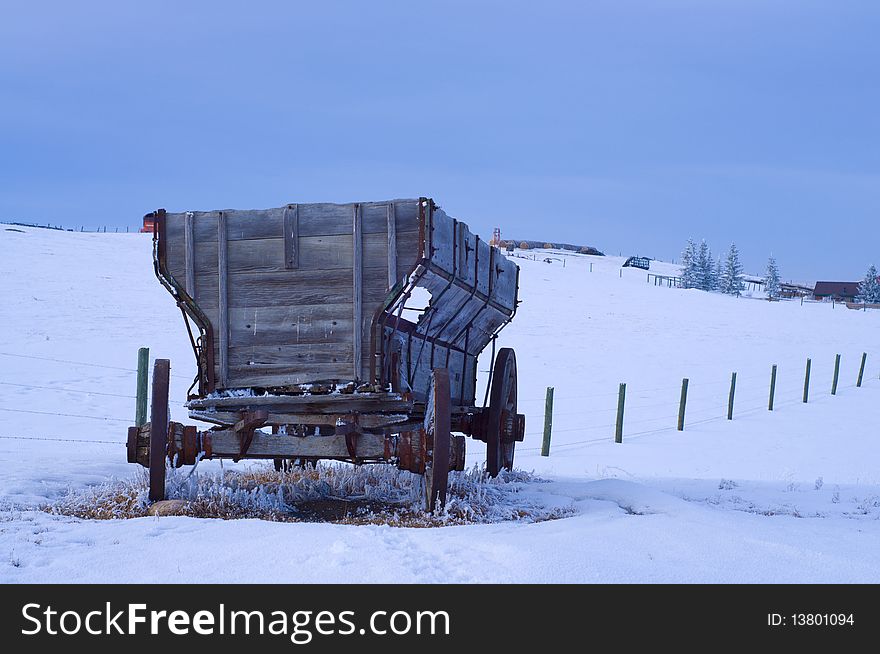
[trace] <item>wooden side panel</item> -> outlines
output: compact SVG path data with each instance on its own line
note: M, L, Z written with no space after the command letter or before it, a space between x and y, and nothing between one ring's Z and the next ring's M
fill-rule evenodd
M387 263L388 285L389 290L396 285L398 279L397 274L397 234L394 203L390 203L387 207L387 236L388 240L387 251Z
M355 235L354 204L299 204L264 210L238 210L168 214L166 251L169 273L189 290L214 327L215 358L220 388L275 385L351 379L360 365L358 376L365 380L369 372L371 319L389 292L418 263L419 243L418 200L396 200L360 204L359 235ZM433 242L441 259L445 257L450 270L455 269L451 258L454 221L437 209ZM464 296L452 294L455 304L443 315L458 323L457 310L470 311ZM355 236L361 241L360 266L356 266ZM445 366L445 353L435 348L435 357Z
M509 259L505 258L496 257L496 268L501 270L492 271L494 276L492 292L489 296L496 302L512 311L514 310L517 297L517 277L518 269L515 263Z
M452 274L455 268L454 264L455 248L454 220L439 208L434 210L431 219L431 245L433 250L432 261L448 273Z
M218 296L218 317L216 326L219 338L217 339L219 351L216 359L218 363L218 378L221 386L228 386L228 351L230 338L228 302L228 250L226 216L221 212L218 219L218 285L219 289Z
M192 212L187 212L184 217L185 235L185 290L190 297L195 298L196 294L195 283L194 260L195 244L193 232L193 222L194 218Z
M185 224L185 215L181 213L166 213L166 224L165 228L166 240L166 262L168 271L175 280L183 286L185 282L186 254Z
M477 241L478 255L477 288L479 292L488 295L489 291L489 283L490 267L498 256L499 251L491 247L487 242L481 239Z
M352 212L353 226L352 282L353 286L353 325L354 323L352 348L353 354L353 367L352 378L358 380L364 380L362 365L364 356L362 343L370 341L364 338L363 284L363 268L364 248L362 226L364 215L363 207L356 205Z
M353 338L352 303L330 304L234 308L229 310L230 345L237 346L317 344L315 343L337 344L344 350L350 350Z
M289 269L295 269L299 267L299 218L298 205L290 205L283 210L283 234L285 254L285 267Z

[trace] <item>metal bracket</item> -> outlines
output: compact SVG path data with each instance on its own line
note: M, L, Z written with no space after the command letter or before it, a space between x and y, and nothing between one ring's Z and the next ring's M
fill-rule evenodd
M232 430L238 434L240 441L240 448L239 455L233 458L233 462L237 462L246 455L254 437L254 430L266 424L268 417L268 411L265 409L247 410L241 412L241 419L234 426Z
M345 436L345 441L349 456L357 462L357 440L360 433L361 433L358 414L354 413L337 419L335 427L336 434Z

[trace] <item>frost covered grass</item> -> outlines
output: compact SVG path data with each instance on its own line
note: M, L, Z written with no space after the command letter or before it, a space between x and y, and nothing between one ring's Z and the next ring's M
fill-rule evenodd
M166 492L168 500L180 500L174 514L203 518L236 519L254 518L280 522L328 522L357 525L375 524L402 527L428 527L517 521L531 523L567 517L576 513L572 506L548 506L527 489L527 485L541 482L532 473L516 470L492 479L476 466L467 471L450 473L447 505L442 513L431 515L422 510L423 477L385 465L356 466L321 461L317 466L297 467L279 472L270 467L257 465L245 470L190 474L176 470L169 471ZM146 472L142 470L134 479L116 479L83 489L71 489L60 499L43 507L51 514L98 520L127 519L149 515L148 484Z

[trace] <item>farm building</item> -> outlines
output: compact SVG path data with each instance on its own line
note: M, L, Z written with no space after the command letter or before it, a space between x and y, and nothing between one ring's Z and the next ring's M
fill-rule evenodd
M844 301L853 302L859 291L859 282L833 282L821 281L816 283L813 293L814 299L819 300L831 299L837 301Z

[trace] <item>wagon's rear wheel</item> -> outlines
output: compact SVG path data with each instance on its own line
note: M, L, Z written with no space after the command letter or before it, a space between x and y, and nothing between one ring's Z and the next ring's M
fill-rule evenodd
M446 504L450 456L451 408L449 374L447 369L439 368L433 370L431 387L428 395L425 419L425 431L427 443L427 451L425 475L425 507L427 512L434 512L436 508L442 508Z
M512 470L514 461L515 437L514 433L517 416L517 382L516 359L512 348L501 348L497 354L493 369L487 425L487 470L490 477L496 477L502 469Z
M168 406L170 374L170 361L166 359L157 359L154 365L152 385L152 394L150 420L149 497L151 501L163 500L165 496L165 478L169 423L169 411Z

